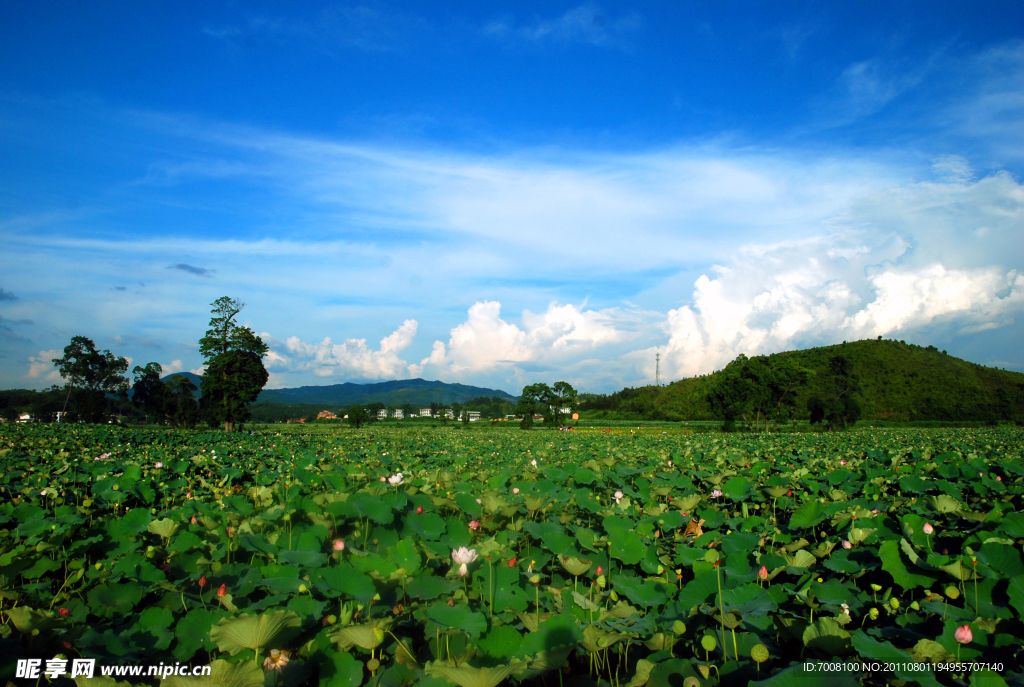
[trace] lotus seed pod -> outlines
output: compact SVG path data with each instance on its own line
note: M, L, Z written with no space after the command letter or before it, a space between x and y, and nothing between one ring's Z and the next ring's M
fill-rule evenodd
M920 610L920 606L918 602L919 601L914 600L910 605L910 608L915 611L919 611Z
M711 635L704 635L701 640L701 644L705 651L709 652L714 651L717 647L717 641L715 637Z
M677 635L683 635L686 631L686 625L681 621L677 620L673 622L672 628L673 632Z
M327 618L327 622L329 625L333 625L337 623L338 619L337 616L333 615L329 615Z
M369 660L366 664L366 668L372 672L374 672L379 669L380 665L380 661L375 658Z
M282 520L286 522L290 522L291 518L290 514L285 514L282 518Z
M708 679L710 675L710 669L707 665L699 664L697 667L702 676L706 679ZM685 680L684 683L685 686ZM699 683L698 684L699 687Z
M876 584L872 583L870 586L873 591L877 592L881 591L882 587L881 585Z
M945 595L951 599L955 600L959 597L960 593L958 588L954 586L950 586L945 589Z
M304 584L300 584L298 591L301 593L306 593L308 590L307 586Z
M751 648L751 658L758 663L762 663L768 660L769 656L769 650L764 644L758 644Z

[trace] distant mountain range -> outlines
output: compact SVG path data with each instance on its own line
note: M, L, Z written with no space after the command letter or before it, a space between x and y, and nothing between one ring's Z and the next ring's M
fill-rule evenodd
M324 386L306 386L288 389L265 389L260 395L257 402L275 403L289 405L309 404L342 405L361 404L380 402L390 406L400 406L408 403L415 406L426 406L433 402L445 404L460 403L482 396L515 400L515 397L501 390L459 384L418 379L412 379L363 384L347 383Z
M460 403L482 396L499 398L513 401L517 398L501 390L459 384L416 379L361 384L347 383L333 385L263 390L256 403L271 403L285 405L307 405L314 404L335 406L380 402L390 406L400 406L408 403L417 406L428 406L432 401L444 404ZM163 382L177 376L186 377L201 388L201 377L191 372L178 372L163 376Z

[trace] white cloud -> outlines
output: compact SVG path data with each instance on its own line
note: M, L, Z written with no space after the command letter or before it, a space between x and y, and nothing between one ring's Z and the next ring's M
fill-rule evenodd
M205 372L206 367L205 365L201 365L196 368L190 369L190 372L198 376L203 376Z
M46 382L60 382L62 378L51 360L63 357L63 351L55 349L40 351L37 356L31 356L28 358L29 368L25 376L30 379Z
M601 347L622 342L634 337L635 333L621 327L630 319L620 311L612 309L600 311L583 309L570 304L562 305L552 302L544 313L535 314L526 310L523 315L524 329L501 318L501 302L482 300L469 308L467 320L452 329L447 346L441 341L435 342L430 356L422 360L415 368L418 374L429 366L435 367L440 374L459 376L469 373L483 372L518 363L551 362L572 362L573 358L588 354Z
M397 355L409 346L415 337L418 325L416 320L408 319L393 333L382 339L377 350L370 350L365 339L346 339L343 343L335 344L329 336L317 343L306 343L296 336L289 337L283 344L271 337L265 337L273 348L267 359L271 366L286 368L289 372L308 371L319 377L338 377L342 379L375 379L404 378L408 371L409 364Z
M182 371L184 368L182 360L177 359L167 364L161 364L163 374L171 374Z
M513 19L507 17L488 23L484 28L484 34L499 37L514 37L536 43L551 41L559 43L581 43L604 47L623 45L628 36L640 30L643 24L639 14L633 13L614 18L609 16L593 3L587 3L568 10L559 17L550 19L541 19L529 25L517 26Z

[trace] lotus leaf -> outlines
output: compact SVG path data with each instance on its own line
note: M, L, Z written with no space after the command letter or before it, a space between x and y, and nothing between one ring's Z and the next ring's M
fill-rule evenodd
M247 614L232 618L222 618L211 630L210 636L220 650L234 655L246 649L250 649L259 652L262 648L270 646L284 639L290 629L300 627L300 618L294 612L281 610L257 615Z

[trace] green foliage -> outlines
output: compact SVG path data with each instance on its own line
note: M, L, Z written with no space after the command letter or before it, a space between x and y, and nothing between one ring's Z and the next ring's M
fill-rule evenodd
M290 664L267 679L283 686L318 678L320 685L490 683L516 675L524 685L550 683L564 664L575 675L620 666L620 684L675 684L709 662L721 671L722 683L816 684L805 662L870 659L901 664L895 679L932 685L933 674L912 664L956 658L999 663L1016 674L1023 634L1024 432L1018 428L751 435L571 432L375 427L373 440L337 425L229 436L221 432L69 425L0 426L0 457L9 499L0 505L0 592L5 600L3 646L9 655L54 655L70 642L83 657L143 656L152 663L203 663L219 651L213 683L255 685L272 648L290 652ZM960 646L952 633L963 623L971 626L974 641ZM829 677L830 682L873 680L856 671ZM401 471L402 485L386 482ZM183 687L200 682L174 678Z
M791 368L807 372L806 384L796 390L792 405L781 414L784 424L790 409L797 420L825 419L825 405L841 391L834 382L831 360L840 356L848 362L847 370L860 390L851 395L860 407L860 418L869 421L934 421L953 422L998 420L1007 421L1024 421L1024 374L979 365L962 360L935 349L896 341L871 339L767 356ZM713 374L685 379L660 387L629 388L607 396L581 396L582 417L603 416L626 419L673 420L721 420L733 398L745 398L738 390L728 390L729 385L738 385L742 379L734 370L722 370ZM730 378L725 397L719 405L708 396L719 387L722 377ZM836 412L837 424L844 414L848 424L857 411L852 405ZM808 410L808 401L816 396L818 411ZM742 421L739 406L734 406L735 419Z
M234 429L235 425L249 418L248 405L256 401L269 376L261 360L270 349L250 328L238 325L234 320L245 305L240 300L223 297L214 302L209 329L199 343L200 352L206 359L206 368L203 375L201 405L211 423L222 423L226 432Z

